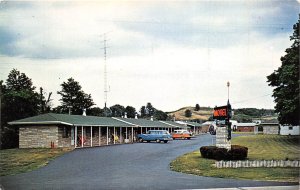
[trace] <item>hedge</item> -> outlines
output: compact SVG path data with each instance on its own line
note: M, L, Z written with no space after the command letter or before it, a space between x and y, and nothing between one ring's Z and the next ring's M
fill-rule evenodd
M218 160L244 160L247 158L248 152L248 148L243 146L236 145L232 145L231 148L232 149L228 151L227 149L223 148L219 148L215 146L204 146L200 148L200 152L203 158L206 158Z

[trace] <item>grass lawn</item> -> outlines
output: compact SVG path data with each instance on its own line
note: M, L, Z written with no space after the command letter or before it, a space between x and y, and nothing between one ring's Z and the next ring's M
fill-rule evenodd
M69 149L64 149L60 148L56 149L36 148L32 149L12 149L0 150L0 176L11 175L13 175L19 173L30 171L46 165L50 161L59 156L71 150Z
M170 165L171 169L175 171L202 176L207 176L225 178L248 179L254 180L271 181L299 182L299 168L226 168L218 169L213 166L216 160L205 159L201 157L199 150L198 150L179 157L172 161ZM295 136L291 137L287 136L269 135L254 135L252 136L244 136L236 137L232 140L232 144L236 144L248 147L248 160L261 160L263 159L268 160L284 160L287 158L291 160L300 160L299 140L299 136Z

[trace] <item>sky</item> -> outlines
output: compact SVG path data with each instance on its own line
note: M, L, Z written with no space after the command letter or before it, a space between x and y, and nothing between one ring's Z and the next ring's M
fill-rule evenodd
M60 96L56 92L61 90L61 84L71 77L80 83L85 93L91 94L96 106L104 108L104 67L105 63L104 54L104 38L106 41L107 89L107 105L120 104L124 106L130 105L138 109L149 101L156 108L166 111L172 111L187 106L195 106L198 102L200 106L221 106L227 104L228 94L227 81L230 81L229 98L233 108L244 108L249 107L273 109L275 105L272 95L273 88L268 85L266 77L281 65L280 57L285 55L285 49L290 47L292 43L289 39L293 32L293 25L298 21L299 7L299 1L282 0L264 1L257 0L241 1L236 0L228 1L118 1L0 1L0 80L5 81L10 71L15 68L24 73L32 80L34 86L43 88L47 94L52 92L52 103L54 107L60 104Z

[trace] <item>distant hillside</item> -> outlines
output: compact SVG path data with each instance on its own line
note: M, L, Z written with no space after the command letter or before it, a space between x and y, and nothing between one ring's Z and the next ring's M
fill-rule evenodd
M274 113L274 110L270 109L266 109L246 108L240 108L242 109L237 109L233 110L234 112L233 120L237 120L239 122L252 122L252 120L274 121L276 121L277 117L276 113ZM174 116L176 120L187 120L185 121L192 120L200 120L204 121L209 119L212 115L213 111L213 108L207 107L200 107L200 111L195 111L195 107L184 107L174 111L170 112L166 112L170 118L174 118ZM185 111L189 109L192 113L192 117L185 117Z
M204 107L200 107L200 109L199 111L195 111L195 107L183 107L178 110L170 112L167 112L168 116L172 118L175 116L175 119L178 120L208 120L210 116L211 117L213 109L214 108ZM190 117L185 117L185 111L189 109L192 113L192 116Z

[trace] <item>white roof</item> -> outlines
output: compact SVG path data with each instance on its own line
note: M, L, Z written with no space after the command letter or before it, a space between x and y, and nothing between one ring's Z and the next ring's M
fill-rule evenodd
M235 125L238 127L250 127L255 126L258 124L254 123L236 123Z

